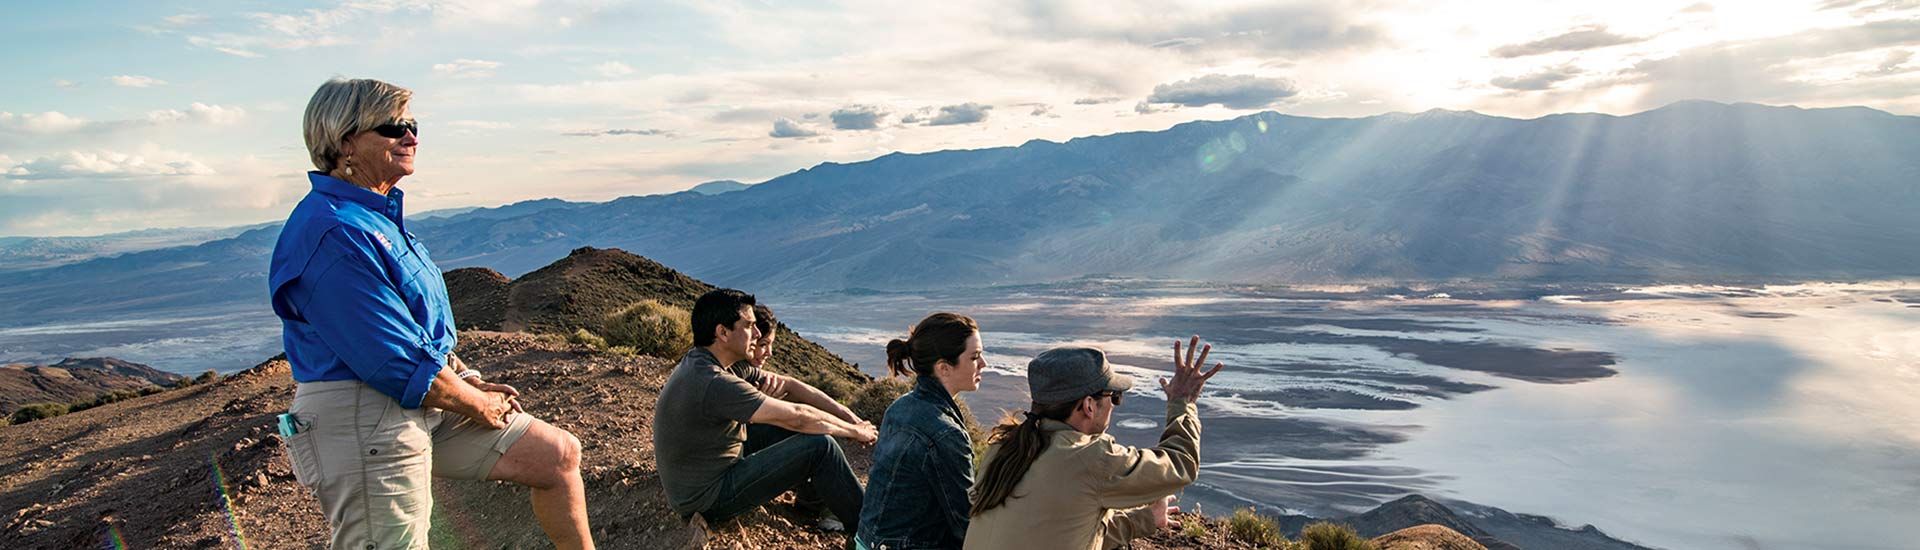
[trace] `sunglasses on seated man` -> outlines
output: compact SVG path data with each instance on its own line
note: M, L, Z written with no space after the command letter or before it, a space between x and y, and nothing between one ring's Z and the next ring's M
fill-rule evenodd
M1092 397L1099 398L1110 397L1114 406L1120 406L1124 392L1118 392L1110 390L1103 390L1092 395Z

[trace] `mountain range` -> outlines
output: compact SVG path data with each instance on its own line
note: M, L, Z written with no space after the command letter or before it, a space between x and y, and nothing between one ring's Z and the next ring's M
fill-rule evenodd
M1907 212L1920 203L1920 119L1861 108L1814 109L1689 101L1630 116L1568 114L1523 120L1441 110L1360 118L1306 118L1266 112L1229 120L1193 122L1154 132L1136 132L988 149L888 155L855 164L826 163L719 195L685 192L582 203L549 199L416 220L409 224L445 268L483 266L516 278L584 246L625 249L719 285L753 289L918 289L1058 280L1094 274L1273 283L1338 281L1705 282L1903 277L1920 273L1920 220ZM268 227L193 246L142 251L50 268L0 273L0 317L77 316L215 302L264 304L264 272L277 227Z

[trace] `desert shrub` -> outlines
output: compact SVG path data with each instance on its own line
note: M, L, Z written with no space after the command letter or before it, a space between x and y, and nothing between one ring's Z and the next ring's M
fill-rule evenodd
M642 354L639 349L632 346L612 345L606 351L611 354L627 357L635 357Z
M603 338L583 328L575 330L567 339L568 344L583 345L596 349L606 349L609 343Z
M37 420L63 415L69 413L69 405L61 403L44 402L28 404L15 411L10 417L11 424L21 424Z
M205 384L219 379L220 375L214 370L208 370L194 378L194 384Z
M570 338L566 335L551 333L537 333L534 337L536 341L548 344L557 345L563 345L571 343Z
M847 406L862 418L879 425L882 421L885 411L896 399L910 391L913 386L903 378L891 377L882 379L877 379L862 386L853 392Z
M690 315L686 310L668 305L650 299L636 302L623 309L607 315L602 322L601 333L610 345L633 347L640 353L665 358L676 358L692 347L692 336L690 326Z
M1184 536L1191 539L1203 540L1210 536L1210 532L1207 525L1208 522L1206 518L1196 513L1193 517L1183 521L1181 531Z
M862 386L844 376L840 376L824 368L804 368L802 369L787 369L801 371L791 377L818 389L830 397L843 403L849 403L862 388ZM862 418L867 418L863 413ZM774 361L778 361L778 355Z
M1304 528L1300 534L1299 541L1305 550L1375 550L1375 545L1368 539L1361 536L1350 526L1321 521L1311 524Z
M1288 542L1283 535L1277 522L1271 517L1256 513L1250 506L1237 509L1228 521L1228 534L1233 539L1258 546L1268 546L1285 548Z

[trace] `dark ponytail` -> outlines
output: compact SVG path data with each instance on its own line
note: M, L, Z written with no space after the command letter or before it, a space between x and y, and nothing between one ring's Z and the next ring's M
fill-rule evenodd
M987 465L972 489L970 517L976 517L1016 496L1012 494L1014 488L1048 445L1045 432L1040 428L1040 420L1047 419L1065 421L1079 404L1080 399L1050 406L1032 402L1032 412L1010 412L992 430L987 440L989 445L1000 445L989 458ZM1024 415L1024 420L1017 418L1016 414Z
M894 339L887 343L887 363L890 376L899 376L911 373L920 376L930 376L934 374L934 365L942 359L957 366L965 349L967 339L978 332L978 325L974 320L963 315L942 312L930 315L915 326L907 340Z

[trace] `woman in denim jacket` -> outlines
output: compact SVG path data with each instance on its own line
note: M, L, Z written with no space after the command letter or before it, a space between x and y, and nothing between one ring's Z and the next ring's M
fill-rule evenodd
M972 444L965 419L955 399L957 393L978 390L985 361L978 325L967 316L938 312L919 322L907 340L894 339L888 345L888 364L892 375L915 374L914 388L891 404L883 417L856 539L858 547L871 550L960 549L969 524L969 491L973 483Z

